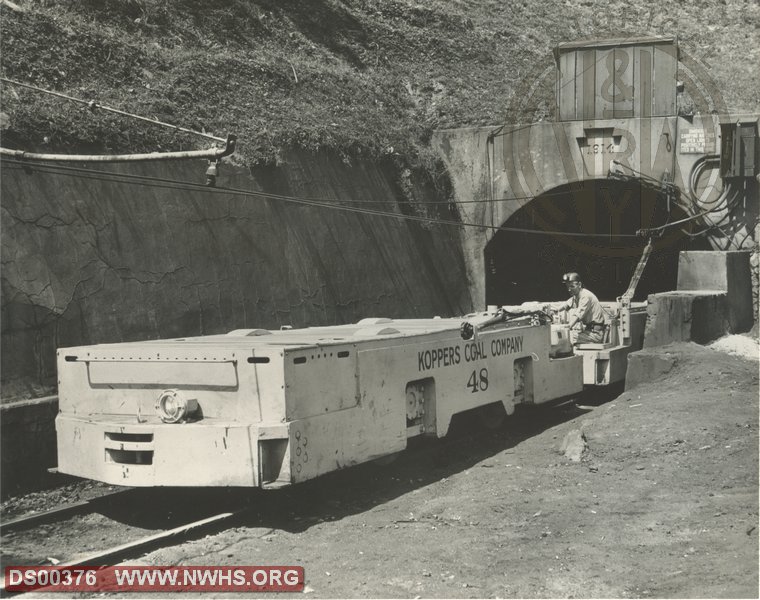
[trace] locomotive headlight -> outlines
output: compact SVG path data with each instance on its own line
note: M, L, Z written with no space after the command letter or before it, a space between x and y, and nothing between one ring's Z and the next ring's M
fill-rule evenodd
M198 409L198 403L196 399L184 397L177 389L169 389L162 392L157 399L155 407L158 415L163 422L168 423L177 423L191 415Z

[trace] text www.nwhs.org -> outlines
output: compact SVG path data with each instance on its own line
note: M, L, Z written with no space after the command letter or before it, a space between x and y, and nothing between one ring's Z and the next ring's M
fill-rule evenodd
M304 587L304 568L299 566L211 566L177 567L160 566L154 567L131 566L111 567L34 567L21 566L5 568L5 590L10 591L31 591L43 589L47 591L198 591L220 592L241 591L302 591Z

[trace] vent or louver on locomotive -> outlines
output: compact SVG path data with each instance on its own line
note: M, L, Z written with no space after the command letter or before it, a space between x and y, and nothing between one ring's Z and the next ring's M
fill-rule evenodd
M106 432L104 444L106 461L120 464L137 465L152 465L154 453L153 433L138 433Z

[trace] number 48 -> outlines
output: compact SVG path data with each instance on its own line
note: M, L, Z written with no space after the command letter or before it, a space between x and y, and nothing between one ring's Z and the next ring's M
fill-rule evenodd
M470 388L472 393L475 393L479 391L484 391L488 389L488 372L486 368L482 368L480 371L473 371L468 380L466 387Z

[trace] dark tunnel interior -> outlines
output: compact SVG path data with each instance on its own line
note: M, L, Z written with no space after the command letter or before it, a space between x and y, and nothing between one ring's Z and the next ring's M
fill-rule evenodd
M537 234L499 230L485 248L486 290L486 305L516 304L533 300L563 300L567 295L561 278L564 272L578 271L585 286L603 300L614 300L625 292L646 244L646 238L636 236L637 230L659 226L687 217L684 211L657 190L631 182L601 180L557 188L537 197L514 213L502 226L541 231ZM705 237L687 235L681 227L671 227L657 240L637 288L634 300L644 300L648 294L676 289L678 258L680 250L710 250Z

